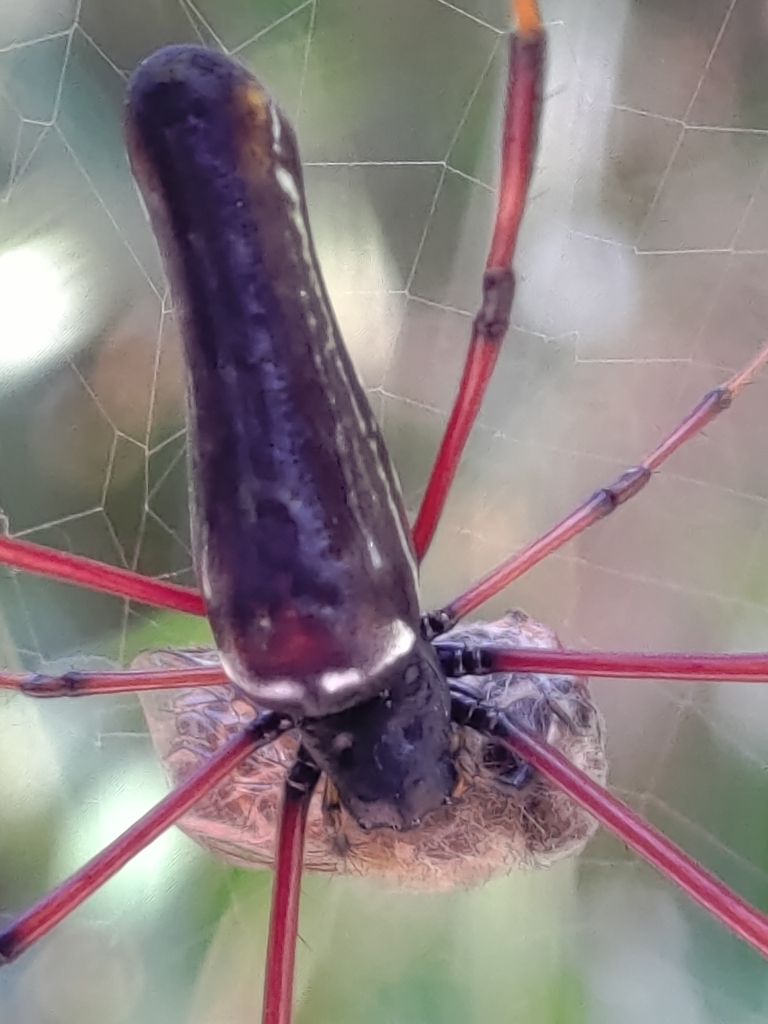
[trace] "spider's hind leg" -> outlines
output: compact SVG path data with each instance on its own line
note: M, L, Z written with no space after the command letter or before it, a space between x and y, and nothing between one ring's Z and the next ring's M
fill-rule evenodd
M442 664L460 686L468 686L478 702L498 714L502 713L526 731L540 737L574 760L591 747L602 751L604 741L602 717L592 702L586 680L581 677L524 672L483 672L483 651L489 647L558 649L560 645L554 632L521 611L515 609L496 622L475 622L450 630L439 639L441 654L448 652ZM462 737L462 743L475 770L487 772L500 789L520 791L528 787L536 777L535 771L506 746L487 735L469 733Z
M531 783L535 776L535 770L502 744L486 741L481 758L483 765L492 775L496 784L503 788L510 787L516 790L521 790ZM523 696L511 706L508 713L512 714L516 722L528 731L547 739L552 725L553 709L551 702L543 694L539 697ZM493 704L493 696L489 701Z
M531 648L553 651L561 647L554 632L521 612L510 612L497 622L476 622L448 632L435 645L451 691L458 785L452 799L458 813L480 821L480 842L490 841L501 826L506 847L515 851L500 853L498 863L544 866L581 849L597 828L594 819L580 808L531 761L505 740L511 730L556 753L599 785L604 784L607 773L602 717L591 701L586 680L577 676L492 670L492 652Z

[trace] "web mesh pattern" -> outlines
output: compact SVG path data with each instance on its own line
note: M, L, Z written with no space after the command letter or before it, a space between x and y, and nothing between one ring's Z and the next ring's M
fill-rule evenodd
M184 452L183 375L176 332L157 253L130 178L120 135L125 78L140 58L166 42L202 41L234 53L266 81L297 125L320 260L344 331L383 424L411 507L415 508L449 407L474 312L491 219L507 10L502 0L397 0L373 5L346 0L114 3L38 0L0 13L0 171L0 508L12 533L153 574L191 583ZM644 453L703 393L756 352L768 325L768 21L759 0L591 0L578 4L549 0L550 63L539 165L522 233L514 325L423 575L424 606L438 605ZM544 873L500 879L479 891L413 899L383 892L361 880L308 879L299 960L299 1021L421 1021L758 1022L768 1009L766 964L601 836L579 860ZM636 649L764 649L768 643L767 380L761 379L700 439L678 454L642 496L502 594L485 613L518 606L554 626L567 644ZM37 949L0 976L0 1021L253 1021L259 998L269 878L219 867L175 834L149 851ZM751 900L768 905L766 689L624 682L594 686L608 722L612 780L621 795ZM0 705L0 902L4 910L25 905L119 832L165 789L137 705L127 698L37 705L15 698ZM204 640L203 624L0 570L0 650L9 666L99 658L123 661L140 648Z

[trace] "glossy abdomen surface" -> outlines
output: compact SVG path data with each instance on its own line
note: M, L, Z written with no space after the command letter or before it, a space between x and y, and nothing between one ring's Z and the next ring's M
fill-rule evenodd
M189 372L190 441L196 564L223 662L232 679L259 702L313 716L336 712L378 692L381 678L411 652L419 624L415 571L399 488L377 426L339 334L320 275L308 227L299 159L292 128L258 82L230 59L199 47L172 47L155 54L136 71L130 88L127 130L131 160L165 256L182 325Z

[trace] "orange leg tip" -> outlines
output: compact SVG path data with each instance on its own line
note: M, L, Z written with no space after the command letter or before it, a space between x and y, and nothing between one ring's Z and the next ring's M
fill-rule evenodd
M522 37L534 34L540 34L543 30L539 9L536 0L511 0L511 15L517 34Z

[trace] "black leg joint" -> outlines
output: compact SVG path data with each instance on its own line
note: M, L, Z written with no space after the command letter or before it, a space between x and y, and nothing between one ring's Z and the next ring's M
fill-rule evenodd
M321 772L305 747L301 745L294 763L288 775L286 782L286 788L292 792L293 796L307 796L312 793L320 778Z
M486 736L489 741L484 756L484 764L502 786L522 791L536 776L535 769L519 757L503 743L496 744L493 739L506 740L512 731L506 715L483 701L479 693L472 687L462 683L449 682L452 701L452 721L458 726L472 729Z
M451 718L454 723L462 727L468 727L482 733L493 734L499 714L493 707L483 702L479 693L470 686L458 683L452 682L449 685L451 696Z
M424 639L431 641L453 628L456 624L456 620L447 609L441 609L424 614L421 619L421 631Z
M271 711L263 711L247 725L246 730L258 744L259 747L267 745L275 741L279 736L295 727L298 723L286 715Z
M502 340L509 327L515 284L514 274L510 268L492 267L485 271L483 279L483 298L481 307L474 320L474 328L479 336L496 341Z
M21 682L20 691L26 695L39 698L52 697L72 697L81 695L83 691L83 682L87 680L88 676L72 670L58 677L38 673L26 676Z
M472 647L462 643L438 642L434 646L441 668L447 678L452 679L473 675L473 676L486 675L493 670L493 657L491 652L481 647Z

